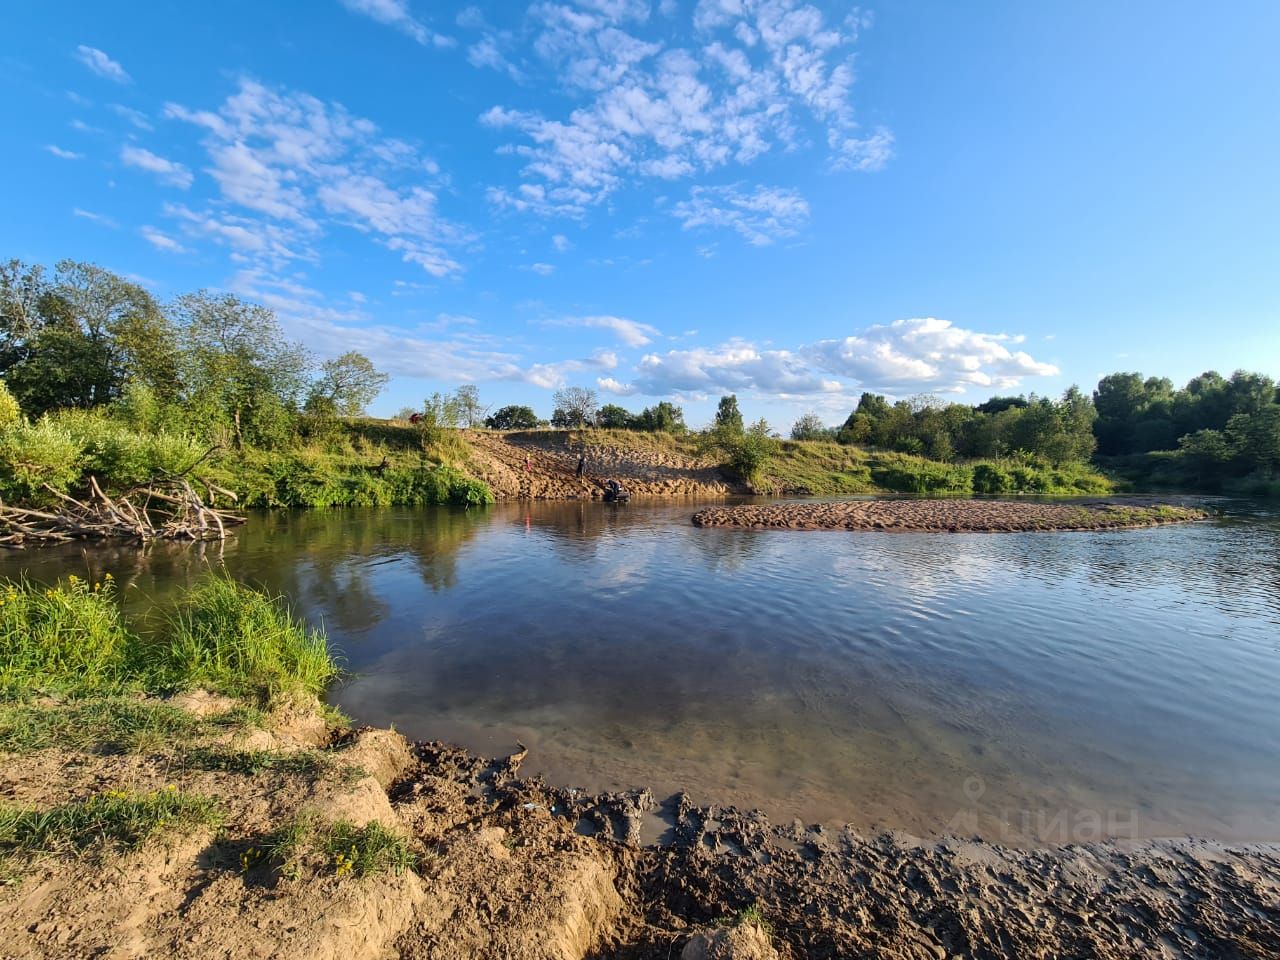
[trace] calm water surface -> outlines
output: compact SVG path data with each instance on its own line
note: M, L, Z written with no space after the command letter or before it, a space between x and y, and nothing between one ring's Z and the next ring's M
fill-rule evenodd
M0 576L113 571L137 606L169 593L219 561L240 577L288 594L306 618L324 625L355 673L331 698L361 722L394 726L411 737L449 739L492 755L530 746L524 770L592 789L649 785L661 796L682 788L698 800L760 807L773 817L929 832L955 831L1014 842L1192 834L1232 840L1280 840L1280 510L1249 502L1223 500L1224 520L1130 533L981 535L707 530L691 527L689 505L513 504L470 513L445 509L290 514L258 517L221 551L161 546L145 551L117 548L0 555Z

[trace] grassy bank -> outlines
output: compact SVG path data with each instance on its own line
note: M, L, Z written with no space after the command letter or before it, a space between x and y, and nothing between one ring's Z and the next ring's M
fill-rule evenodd
M493 502L490 489L467 472L469 449L456 431L422 431L411 426L365 419L333 420L288 443L272 447L213 445L182 433L137 429L100 411L62 410L30 422L20 418L0 427L0 498L13 504L56 505L59 494L83 495L91 475L112 495L158 477L188 474L232 492L243 507L333 507L446 504L475 505Z
M1086 463L1071 463L1055 465L1041 459L1026 457L946 463L914 455L882 451L824 440L793 441L778 441L754 486L762 492L824 496L889 493L949 495L1043 495L1072 496L1109 493L1114 486L1110 478ZM626 430L587 429L575 433L586 445L625 449L653 457L655 461L674 456L693 458L707 455L706 443L696 433L682 436ZM562 431L528 431L520 436L543 440L565 437Z

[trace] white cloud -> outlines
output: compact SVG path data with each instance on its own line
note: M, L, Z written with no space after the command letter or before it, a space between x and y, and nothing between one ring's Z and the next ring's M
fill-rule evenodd
M354 302L359 304L363 304L367 302L367 297L364 293L357 291L349 291L348 294L349 298Z
M114 229L118 227L118 223L110 217L77 207L72 210L73 215L79 218L85 219L103 226Z
M163 209L164 214L178 221L188 236L206 238L230 249L232 259L238 262L262 261L275 268L280 268L292 260L316 260L316 254L306 246L303 237L293 228L233 214L207 211L197 212L179 204L167 204Z
M345 226L370 235L379 243L437 278L457 273L462 269L454 249L473 243L472 233L438 214L436 185L446 183L437 165L404 140L382 136L375 123L301 92L272 89L245 78L216 111L194 110L178 104L166 104L166 116L193 124L205 132L204 146L212 163L208 169L224 199L244 209L241 217L256 215L275 230L284 252L305 239L321 235L329 225ZM210 212L200 217L227 221L226 214Z
M647 345L656 337L661 336L660 331L651 325L620 317L608 315L594 315L590 316L570 317L547 321L547 325L556 326L569 326L609 330L614 333L620 342L628 346L635 347Z
M767 349L743 340L732 340L717 347L695 347L645 355L636 366L629 382L610 377L599 381L602 388L624 395L703 397L730 392L748 392L774 399L825 398L864 389L900 396L918 392L959 393L969 388L1012 389L1028 377L1057 375L1057 367L1034 359L1024 352L1008 349L1020 339L1002 334L986 334L962 328L942 319L924 318L873 326L856 335L787 349Z
M409 36L422 45L430 45L438 47L452 47L455 42L452 38L434 31L411 14L407 0L340 0L343 6L353 12L369 17L378 22L396 29Z
M549 276L555 272L555 266L551 264L542 262L537 262L527 266L529 270L541 276Z
M562 253L568 251L572 246L571 242L564 234L555 234L552 238L552 244L556 251Z
M1023 351L1010 351L1008 344L1017 344L1021 338L1000 334L986 334L955 326L951 321L934 318L919 318L872 326L859 335L819 342L809 349L814 362L826 371L887 392L961 392L969 386L1002 389L1015 388L1024 377L1057 375L1058 367L1035 360Z
M138 232L154 247L164 252L177 253L186 253L191 252L175 239L152 226L142 226Z
M808 219L810 211L809 205L797 191L786 188L758 186L749 192L734 184L723 187L692 187L689 199L675 204L671 210L687 230L705 227L727 227L735 230L751 244L757 246L770 245L778 239L793 236Z
M120 159L125 165L153 173L163 182L181 189L188 189L194 180L191 172L182 164L162 157L146 149L127 145L121 148Z
M78 160L84 158L84 154L64 149L56 145L46 145L45 150L56 157L66 160Z
M85 45L79 45L76 49L76 58L93 72L103 77L122 84L132 83L132 79L122 66L101 50Z
M860 172L875 172L883 169L893 154L894 138L891 132L883 127L878 127L872 135L863 139L843 131L834 131L829 141L833 151L832 166L837 169L854 170Z
M147 116L140 111L117 103L109 104L109 109L137 128L146 131L152 131L154 128Z
M793 150L826 140L831 167L869 172L882 168L892 154L893 135L884 127L862 137L852 107L852 44L857 40L857 17L829 24L818 7L800 0L701 0L694 11L694 35L676 39L665 26L654 40L635 35L649 17L649 4L619 0L581 0L576 7L554 2L534 3L529 12L539 31L532 47L551 76L574 99L572 107L559 116L495 106L481 116L484 125L519 135L499 151L522 159L525 185L541 189L537 196L498 187L489 196L496 206L546 215L578 215L629 182L646 178L679 179L750 162L773 149Z

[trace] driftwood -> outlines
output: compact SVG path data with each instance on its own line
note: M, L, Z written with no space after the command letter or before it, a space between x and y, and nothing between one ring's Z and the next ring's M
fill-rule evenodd
M79 540L120 539L142 542L165 539L197 541L224 540L228 535L227 528L245 522L244 517L212 505L219 496L234 503L236 494L205 481L206 499L202 498L187 475L162 477L112 498L102 490L94 477L90 476L88 496L82 501L45 486L60 504L56 509L42 510L11 506L0 502L0 546L14 547Z

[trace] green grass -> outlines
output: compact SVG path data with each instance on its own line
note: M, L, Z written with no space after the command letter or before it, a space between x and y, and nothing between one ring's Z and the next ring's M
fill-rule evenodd
M28 701L41 694L82 698L203 688L268 703L283 695L318 695L340 671L324 635L295 618L281 600L222 576L211 576L186 594L160 627L139 636L124 623L111 581L90 584L73 576L48 588L28 582L0 583L0 703ZM161 723L160 713L145 707L126 708L121 701L97 708L93 722L109 727Z
M362 767L340 762L340 755L329 751L314 750L286 751L264 750L238 750L219 747L198 747L181 752L181 759L184 764L198 769L245 774L251 776L267 772L275 772L314 777L336 775L341 782L349 783L368 775Z
M0 697L10 698L34 691L73 693L104 690L119 687L124 681L132 640L122 621L113 583L109 580L92 584L73 575L51 587L43 587L26 581L0 583Z
M241 857L241 868L245 872L265 865L285 876L294 878L300 874L302 863L309 855L319 859L324 867L339 877L351 874L362 877L390 873L399 874L416 867L419 859L408 840L374 821L360 828L344 820L327 825L306 814L293 819L267 836L258 844L249 847Z
M85 850L97 845L113 849L133 849L165 830L181 831L199 826L217 827L223 818L215 799L170 788L144 793L114 790L45 810L0 805L0 857Z
M179 605L163 638L148 648L148 668L161 685L180 690L201 687L236 696L253 696L269 701L283 694L302 693L316 696L340 673L323 633L296 619L281 600L248 587L226 576L212 576L189 592Z
M319 846L330 859L336 875L341 876L351 872L361 877L389 872L399 874L415 866L417 858L406 839L374 821L361 828L340 820L325 830Z
M196 736L212 727L213 723L165 703L122 697L76 700L53 706L40 706L22 702L0 703L0 752L23 753L54 747L79 750L98 749L124 752L149 751Z

